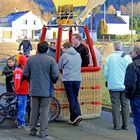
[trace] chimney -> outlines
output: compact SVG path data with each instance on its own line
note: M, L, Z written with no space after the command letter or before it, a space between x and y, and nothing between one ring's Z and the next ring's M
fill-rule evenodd
M14 13L18 12L18 8L14 8Z
M116 11L117 18L118 17L122 16L121 15L121 11Z

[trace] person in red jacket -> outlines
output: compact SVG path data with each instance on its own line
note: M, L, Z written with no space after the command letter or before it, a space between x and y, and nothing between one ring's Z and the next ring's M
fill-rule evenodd
M17 118L17 124L18 122L17 127L20 128L25 128L25 118L26 108L27 96L29 93L29 82L26 80L24 80L21 84L21 81L23 73L23 69L26 63L27 58L23 55L20 55L19 59L18 60L18 66L15 68L13 76L14 83L14 87L15 93L17 96L18 105L17 106L18 111Z

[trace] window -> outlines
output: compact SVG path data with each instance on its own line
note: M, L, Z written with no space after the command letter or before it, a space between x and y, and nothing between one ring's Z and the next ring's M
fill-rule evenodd
M27 35L27 31L28 30L25 29L21 30L22 34L22 36L23 36Z
M3 36L5 38L12 38L12 31L4 31Z
M53 32L53 38L56 39L56 32Z
M33 25L36 25L36 20L33 20Z
M28 22L28 21L24 19L23 22L23 24L27 24Z

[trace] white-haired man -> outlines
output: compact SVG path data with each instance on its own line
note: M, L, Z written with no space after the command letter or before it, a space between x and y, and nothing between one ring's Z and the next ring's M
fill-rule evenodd
M112 112L114 129L117 130L121 129L120 128L120 107L121 105L122 115L122 124L121 128L125 130L129 129L128 128L129 110L129 102L127 98L125 96L125 92L124 79L127 66L133 61L129 55L124 55L123 51L122 50L122 43L119 41L116 42L114 42L114 47L115 51L112 54L107 57L104 69L104 74L107 85L107 87L109 90L111 100L112 104Z

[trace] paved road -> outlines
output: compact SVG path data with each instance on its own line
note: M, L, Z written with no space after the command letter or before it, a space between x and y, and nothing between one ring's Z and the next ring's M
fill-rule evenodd
M0 85L0 93L6 92L6 87L2 85Z
M6 87L1 85L0 86L0 93L6 92Z
M131 117L129 121L130 127L129 125L129 130L113 130L112 127L112 118L111 113L103 111L100 118L97 119L83 120L80 125L76 127L74 126L68 125L67 122L58 122L50 123L49 126L49 135L53 137L52 139L55 140L135 140L135 132L134 128ZM17 129L12 121L8 120L5 123L0 125L0 139L3 140L36 140L41 139L38 137L33 137L29 136L29 128L25 129ZM47 139L45 140L49 140L51 139Z
M135 140L135 129L133 124L133 120L131 117L129 120L129 129L128 131L124 130L121 130L117 131L112 129L112 116L110 112L106 112L102 111L101 117L97 119L83 120L79 126L77 127L72 126L67 124L67 122L60 122L50 123L49 126L49 136L50 134L53 138L53 140ZM10 120L6 120L5 123L4 123L0 125L0 140L37 140L41 139L37 137L33 137L29 136L29 128L28 128L25 130L21 129L17 129L14 123ZM5 91L5 87L4 86L0 86L0 93L4 92Z

